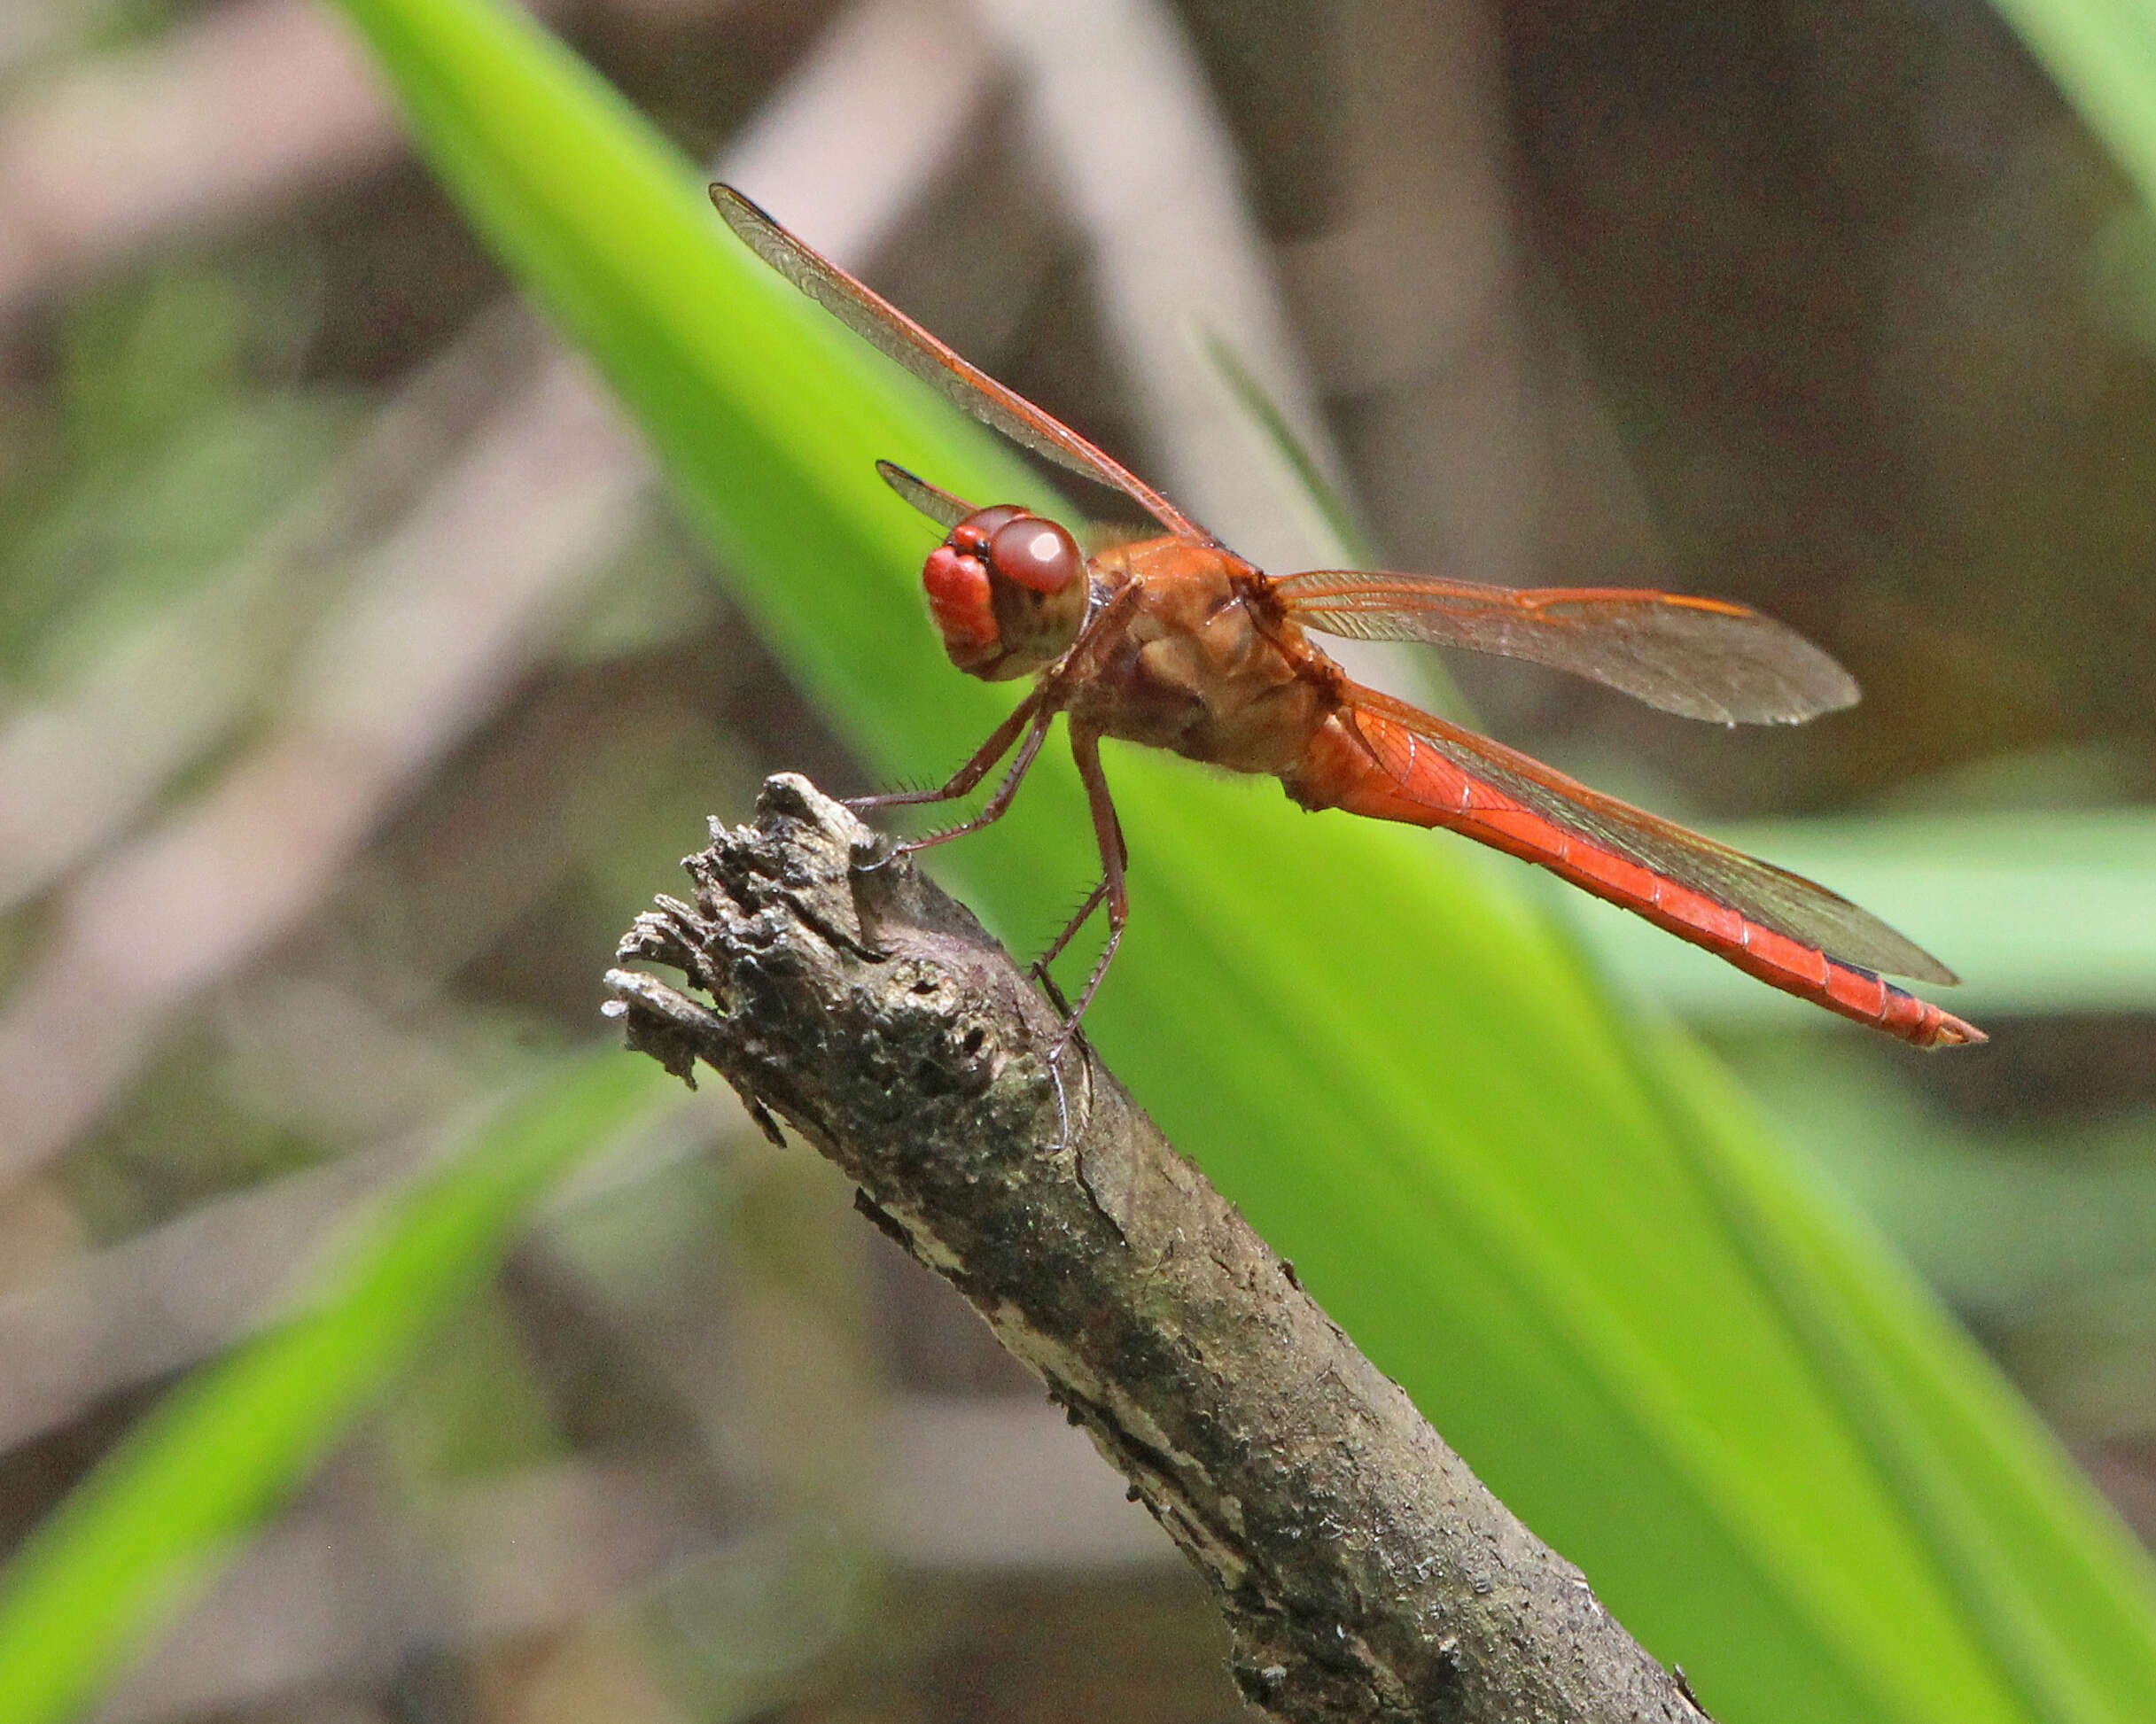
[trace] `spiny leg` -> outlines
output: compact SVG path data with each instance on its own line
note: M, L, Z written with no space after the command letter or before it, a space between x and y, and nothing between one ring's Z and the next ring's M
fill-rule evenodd
M844 806L857 812L885 807L924 804L956 799L969 793L1005 755L1036 715L1045 698L1045 690L1038 687L995 728L978 750L940 788L897 792L844 800Z
M1045 989L1056 1009L1069 1018L1071 1009L1049 973L1049 966L1062 952L1108 895L1110 884L1106 875L1096 884L1048 947L1034 961L1030 971ZM1117 817L1115 826L1116 844L1126 870L1128 864L1128 850Z
M1098 990L1115 955L1129 916L1125 876L1127 852L1118 819L1101 765L1096 732L1074 723L1070 734L1073 756L1086 791L1103 870L1103 881L1047 954L1051 958L1060 951L1095 906L1105 901L1109 928L1108 940L1074 1006L1067 1013L1063 1028L1050 1052L1053 1059L1076 1035L1079 1022Z
M1107 897L1106 879L1096 884L1050 945L1028 967L1028 974L1043 991L1065 1026L1051 1052L1051 1067L1055 1070L1060 1111L1062 1104L1060 1068L1055 1061L1066 1042L1074 1041L1084 1048L1086 1040L1066 997L1049 967Z
M1107 896L1107 882L1104 877L1092 890L1052 943L1034 961L1031 967L1031 972L1048 991L1052 1001L1060 1012L1069 1016L1069 1007L1049 974L1049 967L1063 951Z
M1002 816L1037 754L1067 683L1058 672L1080 656L1088 643L1121 624L1140 594L1134 584L1119 591L1097 609L1062 661L996 728L978 750L941 788L847 799L844 805L856 812L884 807L926 804L957 799L969 793L1005 755L1029 724L1032 726L1008 775L979 816L946 831L895 847L894 855L923 849L977 830Z
M1055 716L1052 709L1044 709L1034 716L1012 765L990 798L975 816L947 829L896 845L894 854L907 854L937 846L987 827L1001 818L1008 810L1022 781L1036 758Z

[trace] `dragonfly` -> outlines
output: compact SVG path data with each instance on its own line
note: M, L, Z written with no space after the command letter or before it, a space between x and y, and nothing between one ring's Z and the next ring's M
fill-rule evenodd
M947 843L1001 819L1062 713L1101 858L1101 880L1036 967L1039 975L1104 905L1106 942L1064 1021L1067 1039L1099 990L1129 922L1128 850L1101 762L1104 737L1151 745L1216 767L1276 777L1298 805L1452 831L1536 865L1790 994L1921 1048L1983 1043L1984 1032L1884 978L1953 985L1954 973L1883 921L1821 885L1595 790L1525 754L1354 680L1310 635L1457 647L1537 663L1593 680L1668 712L1724 724L1799 722L1855 703L1856 683L1831 656L1785 625L1736 602L1646 590L1595 587L1512 588L1428 575L1329 569L1269 577L1076 431L977 368L728 185L710 189L720 215L759 258L859 335L975 417L1037 455L1125 495L1164 532L1086 555L1063 525L1014 504L977 508L886 460L876 468L898 495L945 531L922 574L930 617L956 669L992 682L1032 678L1031 692L941 787L855 799L860 810L957 801L1010 761L977 814L899 850Z

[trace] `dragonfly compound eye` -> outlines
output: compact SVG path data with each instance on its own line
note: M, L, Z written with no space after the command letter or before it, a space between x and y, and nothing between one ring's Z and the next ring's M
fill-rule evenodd
M979 510L952 529L946 542L962 555L985 559L992 536L1004 525L1023 516L1024 511L1016 505L999 505Z
M1070 535L1056 524L1038 517L1022 516L995 529L989 543L988 561L996 572L1028 588L1047 594L1061 591L1076 579L1083 565L1083 557Z

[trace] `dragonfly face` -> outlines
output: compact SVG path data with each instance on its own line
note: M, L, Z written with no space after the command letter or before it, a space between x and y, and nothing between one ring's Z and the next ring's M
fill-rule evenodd
M1086 560L1070 534L1059 525L1009 504L977 511L958 524L927 559L922 576L932 617L956 668L992 682L1031 674L1060 658L1076 640L1086 611L1088 591Z

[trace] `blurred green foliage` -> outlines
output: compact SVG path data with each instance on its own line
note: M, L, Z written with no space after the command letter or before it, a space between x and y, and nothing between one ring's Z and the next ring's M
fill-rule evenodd
M1588 946L1629 984L1715 1025L1809 1167L1783 1161L1745 1098L1647 1013L1623 1015L1508 873L1420 837L1302 819L1271 793L1116 754L1109 764L1140 860L1140 926L1096 1021L1109 1059L1462 1448L1727 1718L2136 1719L2153 1687L2146 1570L1869 1231L1883 1225L2084 1437L2152 1427L2151 1142L2145 1102L2038 1138L1963 1128L1911 1089L1908 1064L1630 921ZM728 247L685 170L585 73L483 5L352 0L445 176L539 298L610 369L724 556L732 596L880 769L933 776L1003 708L933 660L912 586L924 532L868 474L886 453L983 497L1047 494L987 439L942 420ZM556 1421L516 1332L477 1291L542 1183L609 1138L647 1094L629 1061L562 1077L362 1242L315 1312L205 1371L138 1432L24 1553L0 1602L0 1719L52 1718L98 1686L241 1534L286 1497L353 1414L398 1380L388 1442L412 1481L472 1477L548 1454ZM239 250L153 268L70 300L57 341L58 416L1 432L0 663L17 702L66 690L200 597L227 594L253 621L225 635L230 700L160 792L179 803L262 718L288 648L341 571L261 555L261 542L351 444L362 402L293 374L316 288L293 254ZM1992 812L1773 824L1736 836L1914 926L1971 975L1970 1013L2150 1009L2156 844L2130 764L2098 769L2055 819L2027 812L2069 780L2050 764ZM506 951L483 1008L421 1033L476 1083L525 1070L567 959L516 951L518 919L549 911L601 939L665 876L704 807L743 805L748 761L688 706L558 769L568 788L544 805L557 858L471 945ZM87 1215L114 1238L365 1136L355 1121L281 1117L229 1046L183 1029L71 1179ZM717 1717L773 1705L873 1612L858 1544L782 1526L658 1590L652 1604ZM950 873L1018 946L1040 942L1081 886L1088 841L1059 763L1009 827L949 856ZM668 656L710 607L687 552L654 533L557 650L560 734L580 735L574 668L642 652L659 678L692 683L706 665ZM2146 186L2152 130L2131 9L2010 8ZM328 938L377 951L408 937L438 860L420 836L339 897ZM625 1205L582 1246L632 1285L732 1196ZM2124 209L2088 254L2088 294L2126 338L2148 341L2149 218ZM2099 582L2137 580L2138 483L2127 469L2097 499L2054 497ZM837 1302L788 1189L735 1218L759 1273ZM2079 624L2113 658L2137 649L2093 602ZM35 944L36 907L0 928L0 951ZM2069 636L2051 644L2057 685L2083 663ZM2029 555L2002 539L2000 592Z

